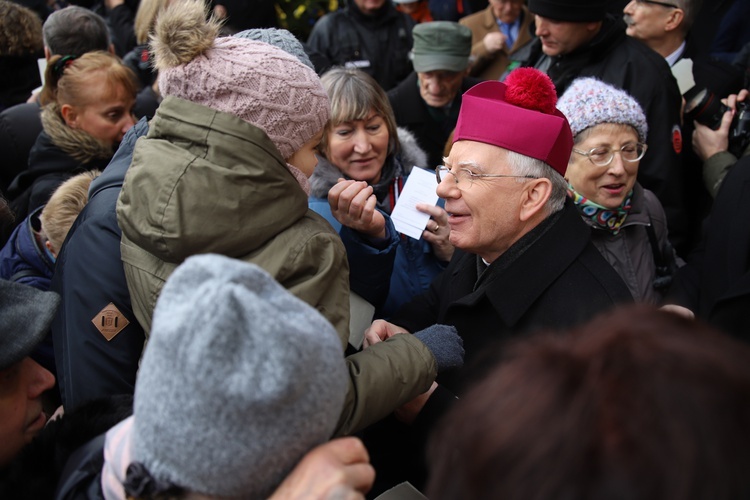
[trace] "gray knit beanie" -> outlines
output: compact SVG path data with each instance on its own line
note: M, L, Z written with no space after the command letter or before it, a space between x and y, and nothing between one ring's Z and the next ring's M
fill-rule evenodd
M301 62L313 70L315 69L301 42L290 32L284 29L270 28L256 28L242 31L233 35L233 37L242 38L263 42L279 48L295 57Z
M594 78L586 77L576 79L559 99L556 106L567 118L574 137L586 129L600 124L609 123L630 125L635 129L641 142L646 142L648 128L645 115L639 103L626 92Z
M138 374L135 395L133 441L133 463L141 463L154 479L203 494L247 498L266 498L308 450L330 438L340 417L347 388L347 371L337 332L315 309L293 296L264 271L253 264L213 254L189 257L168 279L156 304L151 335Z

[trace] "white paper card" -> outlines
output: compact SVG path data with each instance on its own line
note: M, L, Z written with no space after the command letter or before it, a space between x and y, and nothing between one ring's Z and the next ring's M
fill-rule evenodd
M693 75L693 63L691 59L681 59L671 68L673 75L677 81L680 93L684 95L687 91L694 87L695 83Z
M417 210L416 205L420 203L435 205L439 199L436 192L437 182L435 173L414 166L392 212L391 218L397 231L415 239L419 240L431 216Z

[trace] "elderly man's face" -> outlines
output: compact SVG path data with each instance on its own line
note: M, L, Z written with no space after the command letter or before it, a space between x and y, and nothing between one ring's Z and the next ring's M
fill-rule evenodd
M356 5L364 14L369 15L373 15L385 4L386 0L354 0Z
M652 41L658 40L664 37L666 33L664 29L676 9L667 6L634 0L631 0L624 9L624 20L628 26L626 31L627 35L640 40L647 44ZM668 4L668 0L664 1Z
M7 465L36 435L44 426L47 419L42 410L42 403L40 398L43 393L54 386L55 378L50 372L28 357L22 361L0 372L0 444L0 467Z
M535 16L536 34L540 39L542 43L542 49L545 54L551 57L568 54L574 51L588 42L595 36L601 26L601 22L573 22L553 20L537 15Z
M494 261L525 233L526 229L520 219L520 211L521 199L528 182L516 178L494 177L477 178L470 182L466 179L457 184L452 175L446 175L437 188L438 195L446 200L445 209L449 215L448 221L451 229L450 242L458 248L479 255L489 262ZM477 174L493 174L512 175L513 173L507 163L507 150L480 142L462 140L456 142L452 147L445 165L457 173L460 169L466 168Z
M500 21L509 24L514 23L519 16L522 9L523 1L521 0L489 0L494 17Z
M423 72L418 73L420 88L420 94L427 104L434 107L442 107L451 103L460 90L463 79L466 75L467 71L458 72L441 70L435 70L437 71Z

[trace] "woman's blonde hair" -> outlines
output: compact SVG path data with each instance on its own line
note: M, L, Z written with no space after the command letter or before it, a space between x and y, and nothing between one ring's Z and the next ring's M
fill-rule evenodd
M104 75L110 91L115 96L121 88L135 99L138 87L137 80L131 69L124 65L117 56L105 51L88 52L80 57L54 55L49 61L45 73L45 83L40 95L40 101L42 105L53 103L82 106L88 103L88 98L91 94L90 89L92 74L98 72Z
M56 189L43 209L40 215L42 233L46 236L51 245L53 253L57 254L75 220L88 201L88 190L92 181L102 173L97 170L92 170L77 175L67 180Z
M168 6L171 0L141 0L137 10L134 22L134 30L137 42L140 45L148 43L149 37L153 31L157 16Z
M400 144L398 139L396 122L391 105L385 92L371 76L361 70L338 67L330 70L321 77L321 83L328 94L331 108L330 118L326 125L319 148L322 155L327 157L328 149L328 135L333 128L345 122L366 119L372 111L384 119L389 135L389 154L400 151Z

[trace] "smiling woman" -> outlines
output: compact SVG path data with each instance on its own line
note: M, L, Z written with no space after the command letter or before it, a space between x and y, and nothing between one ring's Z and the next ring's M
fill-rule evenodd
M446 212L440 207L424 206L419 209L432 216L419 241L398 234L389 218L412 166L426 166L426 156L409 132L397 128L391 106L385 93L373 78L359 70L336 68L327 73L321 78L331 100L331 118L325 130L319 150L322 158L311 180L312 186L310 208L322 215L338 230L347 248L351 272L350 283L353 290L375 305L379 316L388 316L409 299L426 289L452 255Z
M636 300L655 304L662 300L676 265L676 257L668 241L664 211L654 194L637 184L639 162L646 153L647 120L638 103L628 94L593 78L583 78L575 81L560 99L558 108L568 117L574 136L574 146L566 174L569 185L569 193L584 220L592 229L592 240L599 250L625 281Z

